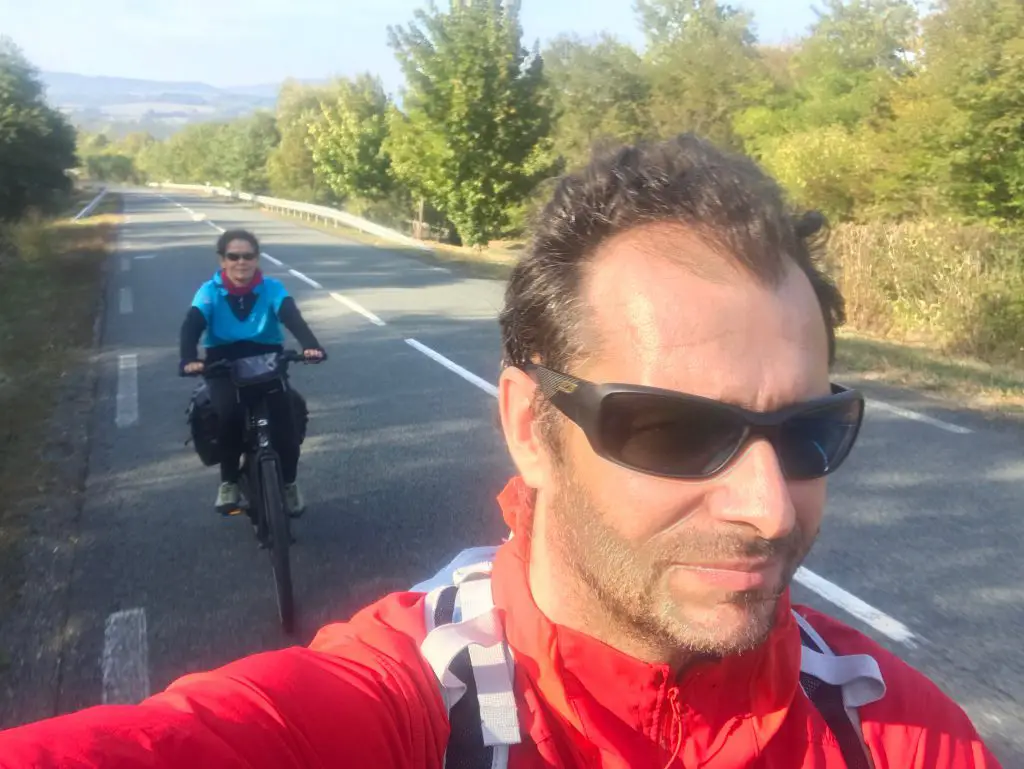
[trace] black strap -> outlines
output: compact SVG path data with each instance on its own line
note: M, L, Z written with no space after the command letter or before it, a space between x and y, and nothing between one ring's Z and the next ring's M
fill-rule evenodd
M870 769L865 750L856 726L845 709L841 687L827 683L807 673L801 672L800 683L810 701L820 713L834 736L848 769ZM800 627L802 645L820 653L824 651L804 629Z
M477 691L468 649L463 649L453 660L449 671L467 686L467 690L449 713L449 719L451 731L445 754L444 769L491 769L493 758L493 748L484 745ZM434 627L453 622L457 586L451 586L444 589L438 599L434 613Z

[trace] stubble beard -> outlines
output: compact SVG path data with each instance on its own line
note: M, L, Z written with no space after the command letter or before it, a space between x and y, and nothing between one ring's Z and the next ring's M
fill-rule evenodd
M716 535L681 528L670 537L648 541L640 549L627 541L606 523L607 517L585 488L571 477L571 468L564 468L550 508L551 543L603 615L593 618L592 628L614 646L616 636L628 638L633 646L658 650L674 659L727 656L744 652L763 644L775 625L778 603L814 540L797 529L783 539L771 541L732 532ZM765 589L694 596L687 601L673 595L668 584L668 573L672 564L767 556L780 558L785 564L780 582ZM716 610L743 617L739 624L714 622Z

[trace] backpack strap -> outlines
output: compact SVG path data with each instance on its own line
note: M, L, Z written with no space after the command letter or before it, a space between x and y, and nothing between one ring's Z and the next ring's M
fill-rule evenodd
M451 732L445 755L445 769L503 769L507 766L509 746L521 742L517 708L513 689L514 671L510 650L504 640L504 631L493 602L490 576L492 560L473 560L473 556L493 556L493 548L475 548L462 553L433 579L416 587L435 585L427 594L425 601L425 621L428 632L421 646L421 653L433 670L440 684L451 727Z
M801 639L801 663L800 684L805 694L822 716L836 740L848 769L873 769L873 764L863 738L857 708L880 699L885 695L885 686L877 662L867 654L836 655L807 619L794 610L793 615L798 625Z
M518 714L513 690L514 666L511 651L504 640L504 631L493 605L490 577L495 547L465 549L433 577L412 588L415 592L426 592L424 620L428 631L420 650L438 679L451 728L444 764L445 769L507 769L509 746L521 742ZM863 738L857 708L884 697L885 687L877 662L868 655L836 655L807 619L793 610L801 638L800 684L805 694L819 712L834 735L848 769L874 769Z

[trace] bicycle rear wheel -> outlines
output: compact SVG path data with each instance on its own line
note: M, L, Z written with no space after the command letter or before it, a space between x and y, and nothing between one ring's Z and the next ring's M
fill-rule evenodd
M294 616L295 612L289 552L291 539L289 522L283 499L281 476L276 458L263 458L260 463L260 499L264 521L267 527L268 542L275 581L278 607L282 626L286 633L291 634L294 629Z

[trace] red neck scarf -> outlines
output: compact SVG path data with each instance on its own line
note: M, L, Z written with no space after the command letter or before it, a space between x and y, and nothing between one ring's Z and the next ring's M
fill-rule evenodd
M263 282L263 275L261 270L257 270L249 284L240 286L232 282L228 276L225 270L221 270L221 279L222 283L230 295L237 296L243 296L250 293L259 285Z

